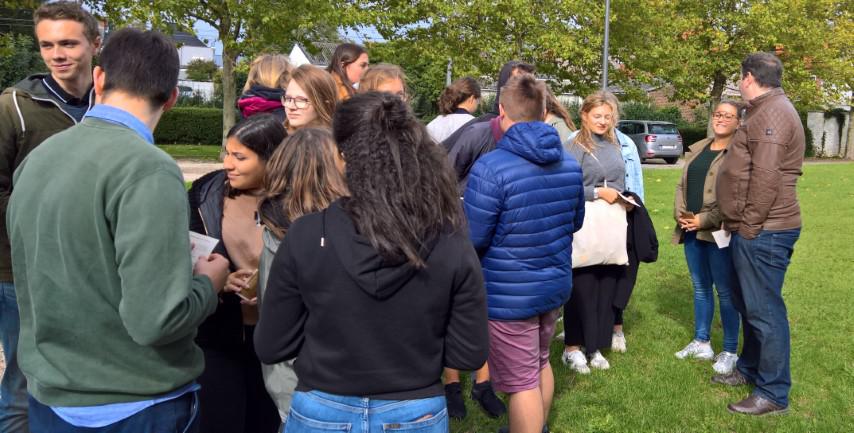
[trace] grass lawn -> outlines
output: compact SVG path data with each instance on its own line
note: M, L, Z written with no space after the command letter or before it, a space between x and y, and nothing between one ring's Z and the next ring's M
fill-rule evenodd
M612 369L581 376L570 372L560 361L562 342L553 342L551 360L555 371L556 392L549 423L552 432L854 432L854 304L852 290L854 265L854 164L807 165L798 186L804 223L787 276L784 291L788 307L792 339L792 390L789 413L782 416L755 418L727 413L726 405L745 397L750 389L743 387L736 389L710 384L711 362L677 360L673 354L690 341L693 335L693 303L692 290L682 248L671 244L673 191L680 172L675 169L645 170L646 198L659 236L660 250L658 263L641 266L637 285L625 316L625 330L628 342L628 354L606 354ZM469 415L463 422L452 422L451 432L495 432L507 419L491 420L467 397ZM721 351L722 330L717 316L712 331L712 347Z
M158 145L158 147L165 151L175 159L185 159L207 161L218 161L221 148L219 145L179 145Z

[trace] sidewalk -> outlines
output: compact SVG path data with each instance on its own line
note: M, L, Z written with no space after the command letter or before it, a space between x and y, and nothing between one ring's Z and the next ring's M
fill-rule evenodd
M222 163L220 162L189 160L178 160L176 161L184 176L185 181L190 182L194 181L199 178L208 173L222 168Z

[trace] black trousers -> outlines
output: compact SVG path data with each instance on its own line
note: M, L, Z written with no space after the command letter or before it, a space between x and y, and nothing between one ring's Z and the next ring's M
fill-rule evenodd
M264 386L260 362L255 354L253 342L254 326L245 326L245 338L242 346L229 350L204 348L205 369L198 381L202 387L199 394L200 400L200 432L209 433L273 433L278 432L282 422L277 409Z
M590 355L599 350L610 348L615 318L614 300L616 295L618 282L625 277L626 267L615 265L600 265L588 267L573 269L573 284L572 295L564 307L565 344L569 346L584 346L586 354Z

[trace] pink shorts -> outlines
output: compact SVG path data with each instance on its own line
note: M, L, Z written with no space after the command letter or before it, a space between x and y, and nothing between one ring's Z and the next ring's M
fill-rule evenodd
M488 361L491 379L494 389L507 393L513 393L533 389L539 387L540 372L549 362L549 347L554 333L556 322L560 314L560 308L525 320L513 321L489 321L490 348Z

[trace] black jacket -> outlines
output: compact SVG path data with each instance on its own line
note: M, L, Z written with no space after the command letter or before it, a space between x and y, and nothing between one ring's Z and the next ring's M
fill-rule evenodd
M626 275L617 281L617 288L613 305L621 309L625 309L628 303L636 282L639 263L652 263L658 260L658 244L657 235L648 212L640 198L637 194L625 190L623 194L630 196L642 205L627 213L627 250L629 258L629 265L626 270Z
M222 240L222 222L226 183L226 174L224 170L218 170L207 174L193 182L188 194L190 209L190 230L218 239ZM199 328L196 341L203 349L236 350L243 344L244 338L252 338L244 333L242 313L239 296L232 293L225 293L220 296L221 301L214 314L208 317ZM221 240L213 251L229 258L228 254ZM234 272L235 268L231 265L230 272Z
M459 195L463 197L468 181L469 174L477 159L496 148L496 142L491 121L487 121L460 128L465 129L448 154L448 159L457 176Z
M398 400L424 398L443 395L441 377L443 367L475 371L486 361L488 350L487 315L484 284L479 261L465 231L442 234L424 247L425 269L419 270L405 262L394 263L383 260L365 237L358 234L340 199L324 211L304 216L293 223L274 259L254 340L257 354L263 363L270 364L295 358L295 370L299 379L297 390L318 390L334 394Z

